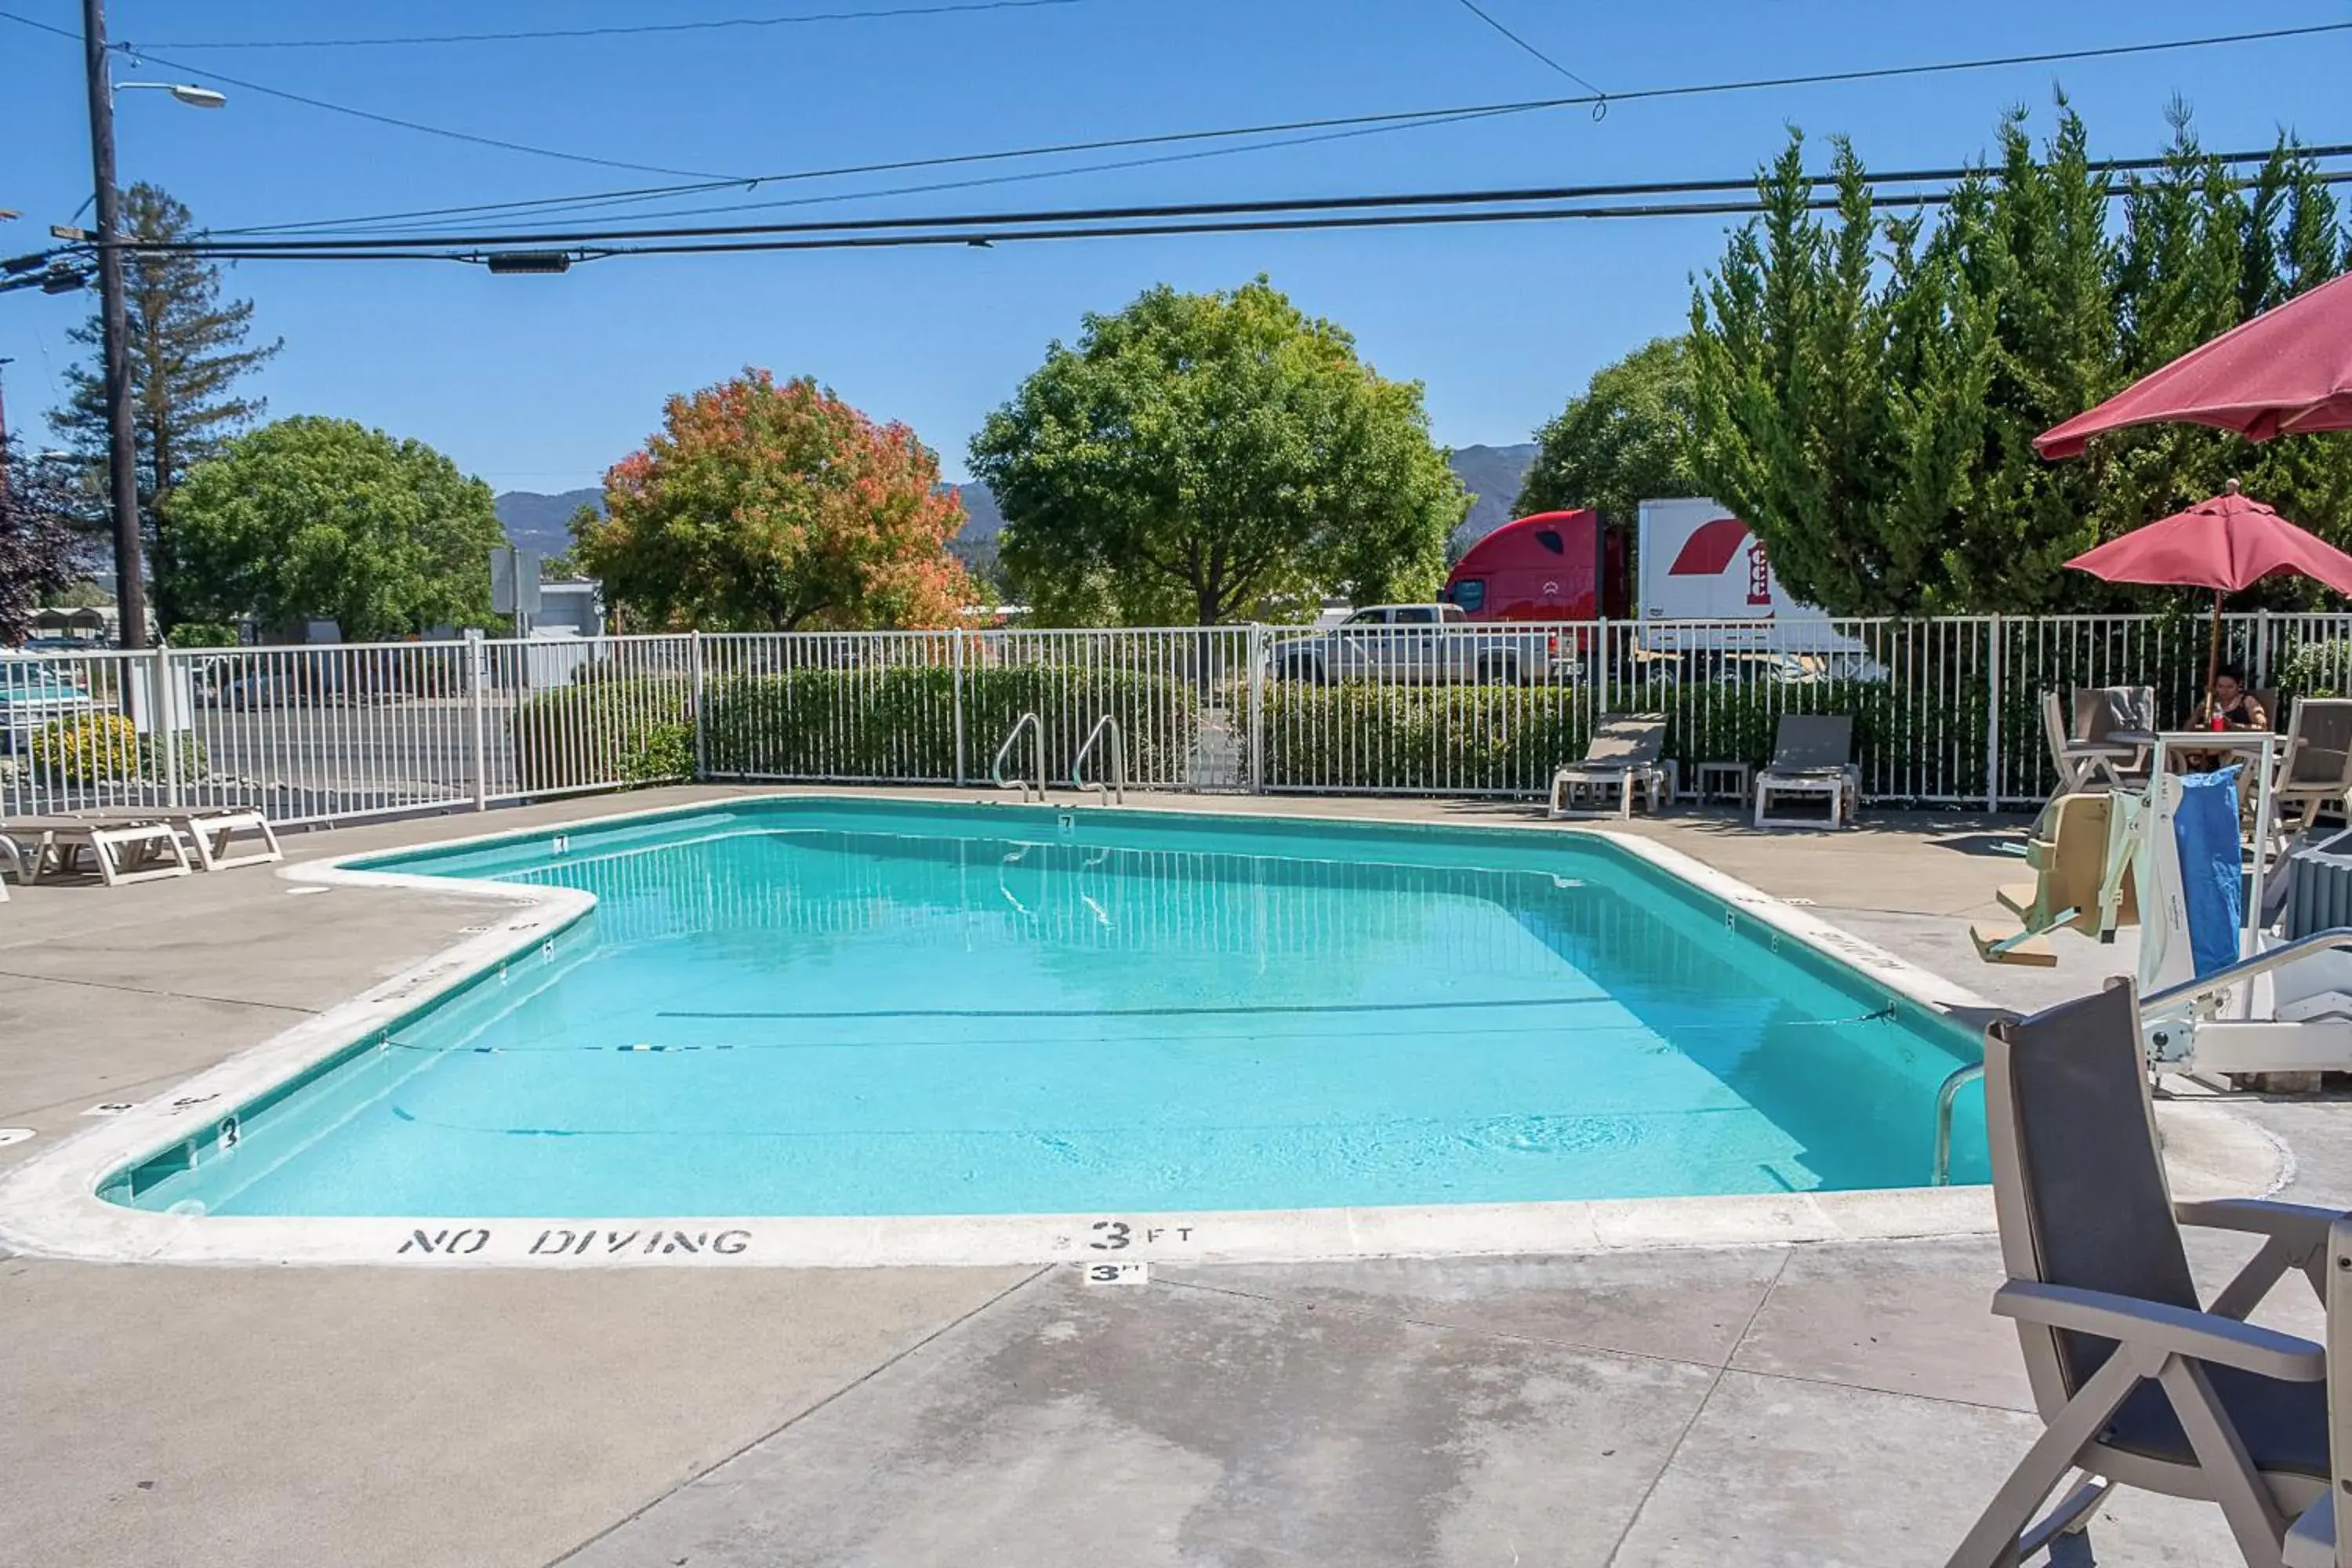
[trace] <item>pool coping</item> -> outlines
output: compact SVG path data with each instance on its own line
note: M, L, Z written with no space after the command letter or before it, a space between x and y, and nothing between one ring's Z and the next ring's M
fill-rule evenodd
M202 1215L129 1208L99 1197L100 1185L121 1169L191 1136L220 1105L242 1106L497 967L543 948L595 906L593 895L574 889L365 869L356 864L402 853L377 849L278 868L282 879L318 887L395 888L507 901L516 911L374 986L0 1173L0 1245L23 1255L95 1261L199 1264L361 1264L444 1267L866 1267L1150 1262L1295 1262L1406 1257L1479 1256L1973 1235L1995 1230L1990 1187L1971 1186L1500 1204L1124 1214L580 1218ZM1874 983L1938 1014L1998 1011L1979 994L1671 847L1601 826L1532 823L1449 825L1478 835L1565 831L1600 838ZM778 801L875 805L873 792L787 790L465 835L414 847L434 853ZM1119 807L1052 803L1054 810L1414 827L1311 810L1238 813L1177 803Z

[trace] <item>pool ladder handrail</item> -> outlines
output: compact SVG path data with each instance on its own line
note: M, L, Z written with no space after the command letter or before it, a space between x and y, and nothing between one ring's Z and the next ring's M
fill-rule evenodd
M996 752L990 769L991 780L998 789L1020 788L1024 803L1029 800L1033 787L1036 800L1042 803L1045 797L1046 773L1041 716L1034 710L1026 710L1019 716ZM1024 730L1030 731L1033 742L1034 783L1029 773L1009 782L1004 773L1004 766Z
M1939 1088L1937 1103L1932 1184L1939 1187L1948 1185L1951 1153L1952 1128L1957 1095L1969 1082L1980 1080L1985 1070L1980 1062L1963 1066L1949 1074Z
M1123 806L1127 775L1127 757L1122 728L1113 715L1105 714L1097 722L1074 757L1070 778L1072 787L1078 792L1099 794ZM1088 784L1084 775L1085 763L1096 747L1108 735L1110 765L1108 779L1103 784Z

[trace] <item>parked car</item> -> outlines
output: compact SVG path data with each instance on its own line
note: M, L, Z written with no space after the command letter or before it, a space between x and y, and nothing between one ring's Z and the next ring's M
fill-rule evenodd
M83 688L70 666L50 660L0 658L0 751L20 755L28 748L33 733L59 719L95 711L104 707Z
M1556 660L1557 637L1544 631L1514 631L1498 625L1470 623L1459 605L1374 605L1359 609L1327 632L1279 641L1269 651L1269 672L1279 679L1313 682L1363 680L1395 684L1533 683L1574 677L1576 659Z

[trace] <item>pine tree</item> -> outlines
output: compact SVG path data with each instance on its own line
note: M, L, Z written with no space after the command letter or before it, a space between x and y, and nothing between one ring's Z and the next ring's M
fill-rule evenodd
M125 258L125 287L129 363L138 456L140 512L147 537L155 618L166 632L181 618L167 502L181 477L264 412L264 400L236 395L236 384L277 353L281 342L246 347L254 306L248 300L222 300L218 268L182 254L136 251ZM69 395L66 407L51 412L51 421L92 464L103 465L108 448L100 321L96 315L70 335L94 351L89 366L68 369ZM194 232L190 210L158 187L140 183L122 193L122 229L138 241L165 243L185 239Z

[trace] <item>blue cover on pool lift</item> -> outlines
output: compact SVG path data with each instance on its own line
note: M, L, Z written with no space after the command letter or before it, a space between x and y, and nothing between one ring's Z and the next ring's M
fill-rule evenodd
M2244 912L2237 784L2242 765L2231 765L2211 773L2183 775L2181 796L2174 825L2184 901L2196 973L2200 978L2238 961Z

